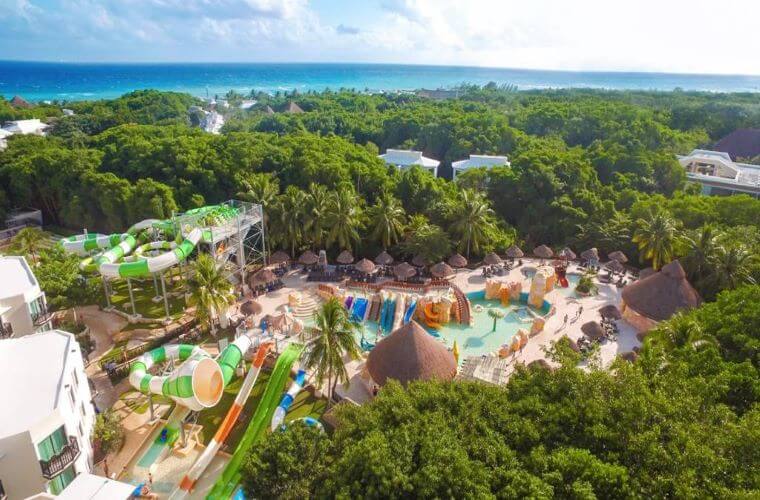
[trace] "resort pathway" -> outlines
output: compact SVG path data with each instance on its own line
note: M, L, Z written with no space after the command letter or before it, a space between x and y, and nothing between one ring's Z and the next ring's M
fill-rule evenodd
M88 357L88 364L84 370L96 389L93 399L98 409L102 411L110 407L117 401L119 396L126 388L121 382L114 387L107 375L100 367L98 362L101 357L114 347L113 336L126 326L127 321L119 315L102 311L97 305L78 307L77 312L82 321L89 329L91 337L95 343L95 349Z

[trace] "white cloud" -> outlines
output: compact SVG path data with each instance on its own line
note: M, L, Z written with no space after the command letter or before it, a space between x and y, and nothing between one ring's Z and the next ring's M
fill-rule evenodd
M104 60L333 61L393 62L587 70L628 70L745 73L760 74L760 40L754 25L760 16L760 2L733 0L572 0L375 0L371 7L346 0L343 18L340 9L320 18L323 5L305 0L0 0L0 36L20 41L12 47L0 45L0 58ZM358 15L368 9L372 14Z

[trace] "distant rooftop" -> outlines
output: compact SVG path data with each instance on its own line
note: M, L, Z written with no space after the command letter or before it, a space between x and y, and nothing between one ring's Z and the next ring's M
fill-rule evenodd
M59 395L62 391L61 385L68 362L68 357L76 342L71 334L57 330L45 332L12 339L0 340L0 365L5 376L0 377L0 392L3 396L3 403L0 407L0 438L28 430L49 416L60 404Z
M749 159L760 156L760 129L739 129L732 132L717 142L714 147L715 150L729 154L732 161L741 158Z
M477 155L470 154L468 159L452 162L452 168L461 170L469 168L500 166L509 166L510 164L507 156Z
M686 170L687 178L701 183L727 187L754 193L760 193L760 165L734 162L727 152L695 149L689 155L677 157L680 163Z
M38 287L38 283L34 275L25 258L20 256L0 256L0 276L2 279L0 282L0 300L24 294L33 288Z
M48 128L48 125L37 119L27 119L25 120L18 120L6 122L2 128L13 134L37 134Z
M440 161L423 156L423 153L419 151L409 150L387 149L385 154L378 155L388 164L404 167L408 166L417 165L429 168L439 167Z

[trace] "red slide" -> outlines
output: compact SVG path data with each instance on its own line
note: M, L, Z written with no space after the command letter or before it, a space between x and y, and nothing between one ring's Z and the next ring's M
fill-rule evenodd
M560 286L564 288L567 288L569 285L568 280L566 279L567 278L563 276L559 278Z

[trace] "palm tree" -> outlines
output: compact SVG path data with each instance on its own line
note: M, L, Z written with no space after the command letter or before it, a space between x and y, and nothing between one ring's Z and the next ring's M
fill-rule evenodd
M348 384L348 376L343 359L347 355L353 360L358 359L360 355L359 348L355 338L355 332L359 331L361 327L358 323L351 320L346 310L338 300L333 297L323 304L314 316L314 326L303 332L311 335L304 361L306 367L310 369L315 368L315 378L321 383L327 376L328 386L328 399L332 400L337 382Z
M501 310L496 308L489 308L488 310L488 314L492 319L493 317L493 323L492 331L493 333L496 329L497 321L505 316L505 312Z
M395 198L386 194L379 198L374 206L370 208L369 213L372 230L372 237L382 244L384 250L398 242L404 228L405 212L399 201Z
M652 263L652 267L656 270L669 262L673 259L675 253L675 249L679 242L679 238L675 220L667 213L663 211L654 213L650 213L646 219L642 218L638 219L637 224L637 228L632 239L634 243L637 243L640 253L642 259L651 259Z
M215 319L225 322L227 309L235 300L235 296L232 290L232 285L218 266L213 258L207 254L199 254L192 267L192 271L187 283L190 293L189 304L196 307L196 317L202 325L209 327L215 335Z
M306 219L305 229L310 234L312 246L316 249L320 249L324 242L330 205L330 195L327 189L324 185L311 183L309 187L307 200Z
M353 244L359 241L360 237L358 231L362 224L362 212L356 194L351 190L347 188L342 188L331 197L327 222L330 228L327 240L328 244L331 245L337 242L339 247L351 251L353 250Z
M37 254L45 238L43 231L37 227L25 227L16 234L13 239L13 245L18 249L20 253L29 254L32 258L34 264L37 264Z
M720 247L717 253L715 263L715 274L720 289L733 289L744 283L750 283L754 282L750 269L754 256L744 245L739 244L725 247Z
M269 234L269 210L273 209L280 191L278 179L270 174L254 174L254 176L248 180L244 180L242 183L244 190L238 193L237 197L244 201L261 204L264 211L264 224L265 234Z
M304 237L304 213L306 201L306 194L294 186L289 186L279 201L277 211L277 220L279 231L276 235L277 240L290 249L291 257L294 257L296 249L302 242Z
M711 225L706 225L698 230L687 233L683 239L684 247L683 259L681 259L689 279L693 283L704 283L710 279L714 275L716 254L718 250L718 235Z
M466 251L466 254L469 258L471 250L479 252L481 246L487 238L488 232L493 230L495 226L493 220L494 213L484 196L472 190L464 190L462 193L462 199L461 208L457 214L450 228L453 234L460 241L458 246L460 251Z

